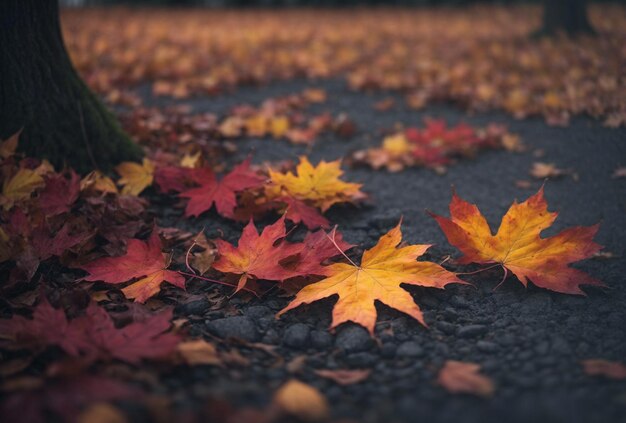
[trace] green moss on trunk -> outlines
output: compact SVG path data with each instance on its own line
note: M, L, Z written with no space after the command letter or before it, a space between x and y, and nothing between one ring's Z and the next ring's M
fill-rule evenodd
M587 0L544 0L543 19L542 28L533 35L537 37L554 35L560 32L565 33L570 36L582 34L592 35L596 33L589 21L587 14Z
M56 166L69 165L82 173L96 168L106 170L122 161L139 159L142 151L122 130L115 118L85 84L72 66L63 42L59 20L58 0L1 0L0 8L0 138L4 139L23 127L20 139L20 150L31 156L48 159Z

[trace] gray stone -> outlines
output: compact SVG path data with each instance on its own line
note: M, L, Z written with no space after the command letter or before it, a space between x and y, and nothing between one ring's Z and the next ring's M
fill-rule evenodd
M273 313L272 312L268 307L264 306L252 306L244 310L244 314L249 317L254 319L255 318L263 317Z
M401 344L397 349L396 354L402 357L419 357L423 355L424 351L422 347L415 341L408 341Z
M456 295L450 299L450 303L453 305L458 308L468 308L469 306L469 302L464 298L460 296Z
M204 315L209 307L210 306L209 302L205 299L200 300L192 301L188 303L184 304L179 307L179 312L184 315Z
M326 349L330 347L332 343L332 336L326 331L319 330L311 331L310 337L312 346L317 349L322 350Z
M478 341L476 345L479 351L486 353L493 353L498 351L499 350L499 346L495 343L487 341Z
M345 361L349 366L354 367L365 368L372 367L376 364L379 359L377 356L368 352L360 352L352 354L345 357Z
M487 327L483 325L469 325L461 327L457 330L457 336L461 338L470 338L485 334L487 331Z
M310 329L308 325L301 323L297 323L288 327L285 331L283 335L283 344L295 348L306 348L310 338Z
M349 354L352 353L366 351L373 347L374 343L366 329L357 325L347 325L339 330L335 341L335 345Z
M259 338L259 333L254 323L250 318L243 316L236 316L232 317L224 318L208 322L207 327L208 331L222 338L236 338L251 342L256 342Z
M449 335L454 333L456 329L455 325L452 324L448 322L442 321L440 321L435 324L436 328L442 332Z

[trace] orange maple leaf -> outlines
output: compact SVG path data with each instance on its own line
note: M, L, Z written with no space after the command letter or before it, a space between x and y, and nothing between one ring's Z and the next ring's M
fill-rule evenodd
M449 283L466 283L457 278L455 274L434 263L416 261L416 257L422 256L431 245L410 245L398 248L402 238L400 223L381 238L375 247L364 252L360 266L353 263L335 263L325 267L324 275L325 279L307 286L300 290L293 301L289 305L279 312L278 316L296 307L335 295L340 297L334 307L331 329L344 322L351 321L364 326L373 335L377 314L375 306L376 300L409 315L425 325L422 313L410 293L400 287L402 283L419 286L442 288Z
M522 203L514 202L503 218L497 233L493 236L486 220L477 207L461 199L454 192L450 207L451 218L430 214L435 218L451 244L458 248L464 255L459 261L461 263L500 264L504 269L513 272L525 287L529 281L540 287L563 293L586 295L579 287L585 285L603 286L602 282L598 281L582 271L569 267L570 263L587 258L603 247L593 242L598 226L569 228L552 237L540 238L541 232L552 225L558 214L547 210L542 187L537 193Z

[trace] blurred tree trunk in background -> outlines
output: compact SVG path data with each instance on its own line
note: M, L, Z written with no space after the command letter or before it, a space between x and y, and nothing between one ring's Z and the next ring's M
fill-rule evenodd
M587 13L587 0L544 0L543 25L537 35L552 35L561 31L565 32L569 35L584 34L594 34L595 32L589 21Z
M57 166L67 164L84 173L94 168L108 169L120 161L135 159L141 157L141 151L122 130L115 118L85 84L74 69L64 45L60 25L58 0L0 0L0 139L5 139L22 128L19 149L30 156L48 159Z

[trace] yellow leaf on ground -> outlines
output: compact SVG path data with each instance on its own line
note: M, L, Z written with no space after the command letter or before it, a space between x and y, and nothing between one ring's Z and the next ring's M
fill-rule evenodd
M321 161L315 168L305 156L301 156L295 175L291 172L283 173L277 172L270 169L269 172L272 183L288 196L304 201L309 201L324 212L335 203L351 201L365 196L360 190L361 184L345 182L340 179L343 172L340 168L340 161L327 162Z
M80 185L81 191L86 191L91 190L104 193L111 193L115 194L119 192L113 180L107 176L96 170L91 172L82 179Z
M17 202L28 199L36 189L44 186L44 180L40 174L35 170L21 168L11 179L5 180L2 193L3 198L2 201L5 211L9 209Z
M116 171L120 174L121 177L117 183L122 186L121 194L137 196L146 188L152 184L154 175L155 166L153 162L146 158L144 158L142 164L140 164L133 162L126 162L122 163L116 167Z

